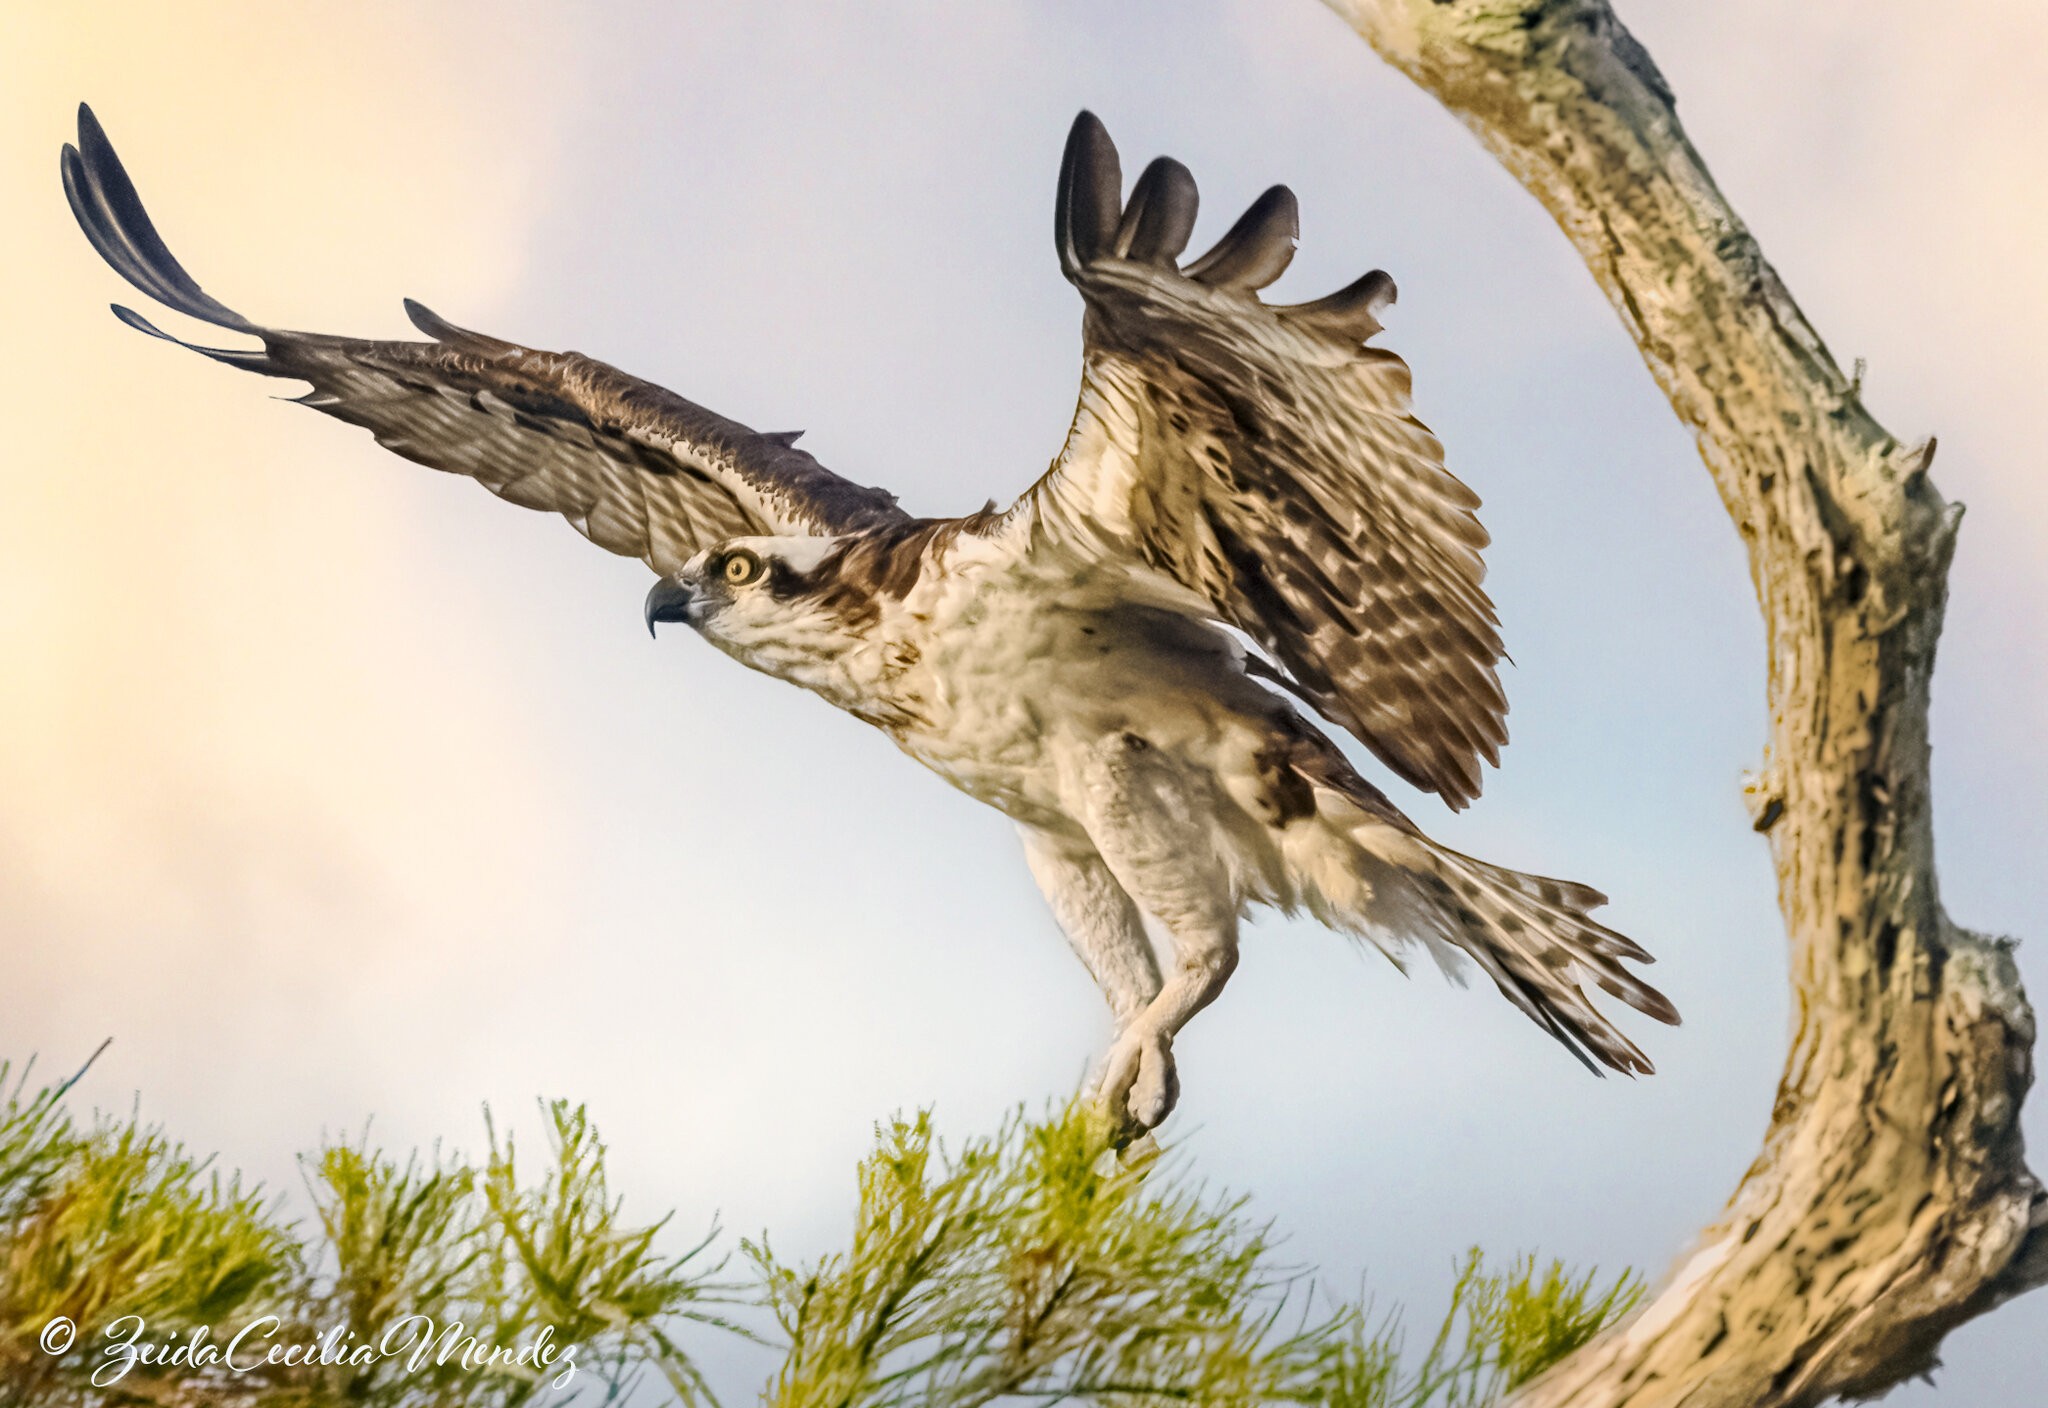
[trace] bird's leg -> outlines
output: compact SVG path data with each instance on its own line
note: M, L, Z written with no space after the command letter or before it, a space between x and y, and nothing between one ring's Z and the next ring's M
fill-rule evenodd
M1030 827L1020 827L1028 864L1067 939L1108 1002L1120 1033L1150 1004L1162 987L1158 964L1137 906L1116 880L1098 853L1084 841L1064 839Z
M1089 833L1112 876L1127 894L1168 931L1175 960L1155 995L1126 1025L1107 1055L1096 1094L1107 1115L1149 1131L1167 1118L1179 1095L1171 1043L1186 1022L1218 995L1237 963L1237 904L1227 870L1217 856L1210 831L1199 822L1186 777L1173 760L1135 734L1121 733L1104 740L1091 751L1085 772Z

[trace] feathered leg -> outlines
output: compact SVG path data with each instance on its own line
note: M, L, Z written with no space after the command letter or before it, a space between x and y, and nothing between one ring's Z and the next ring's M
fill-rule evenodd
M1237 963L1237 901L1209 828L1200 822L1185 773L1169 758L1137 735L1125 733L1105 739L1089 752L1082 768L1089 834L1113 878L1131 898L1165 928L1174 946L1174 961L1157 993L1128 1023L1106 1057L1097 1088L1097 1099L1110 1117L1148 1131L1164 1121L1179 1095L1171 1042L1188 1020L1218 995Z
M1028 866L1044 894L1063 933L1108 1002L1120 1032L1157 996L1162 984L1157 962L1139 911L1127 892L1120 886L1099 854L1084 842L1066 840L1029 827L1020 827Z

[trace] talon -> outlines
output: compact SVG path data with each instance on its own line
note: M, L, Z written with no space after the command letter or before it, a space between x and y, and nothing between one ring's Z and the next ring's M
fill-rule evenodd
M1128 1106L1133 1119L1148 1132L1163 1122L1177 1101L1178 1081L1168 1041L1163 1037L1147 1043L1141 1052L1139 1069L1129 1095Z
M1180 1087L1168 1037L1136 1028L1119 1037L1106 1056L1094 1095L1100 1112L1131 1136L1147 1133L1162 1123L1176 1105Z

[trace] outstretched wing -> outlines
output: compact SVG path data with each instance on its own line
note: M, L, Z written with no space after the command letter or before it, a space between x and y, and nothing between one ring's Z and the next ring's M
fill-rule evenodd
M1287 267L1297 231L1295 198L1282 186L1267 191L1205 257L1177 268L1196 217L1197 189L1185 167L1164 157L1149 165L1123 204L1117 152L1099 121L1085 111L1072 128L1061 176L1055 233L1063 270L1086 298L1084 375L1077 414L1060 458L993 531L1013 534L1021 550L1124 563L1195 598L1190 604L1242 629L1275 657L1299 692L1408 781L1461 808L1480 792L1479 758L1495 763L1506 739L1497 618L1483 588L1478 497L1444 468L1442 445L1410 412L1410 374L1399 356L1362 345L1381 328L1375 313L1395 298L1392 280L1376 270L1330 298L1292 307L1266 306L1255 294Z
M793 445L794 434L762 434L582 354L542 352L455 327L408 299L406 311L431 342L372 341L260 327L205 294L164 246L96 118L81 105L78 146L63 148L62 175L72 209L93 247L132 285L181 313L261 340L260 351L199 347L163 332L137 313L116 304L115 313L131 326L247 370L311 383L301 403L370 430L381 445L432 468L470 476L510 503L561 514L597 545L671 573L699 549L729 537L762 534L833 534L906 518L891 494L846 482Z

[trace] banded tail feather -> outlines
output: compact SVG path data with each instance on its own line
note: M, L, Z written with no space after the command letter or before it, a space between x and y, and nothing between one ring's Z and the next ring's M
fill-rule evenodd
M1622 966L1624 961L1648 964L1655 959L1634 941L1588 917L1607 898L1591 887L1496 867L1425 840L1427 867L1418 877L1427 916L1439 928L1440 936L1464 951L1516 1006L1599 1075L1601 1065L1626 1074L1655 1074L1652 1062L1595 1007L1582 986L1589 983L1659 1022L1678 1026L1680 1015L1664 995Z

